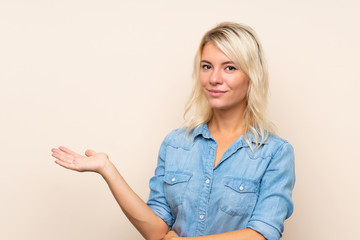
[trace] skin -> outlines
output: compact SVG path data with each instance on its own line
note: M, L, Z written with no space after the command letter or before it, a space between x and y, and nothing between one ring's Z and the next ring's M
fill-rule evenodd
M92 150L87 150L83 156L63 146L51 149L52 156L56 158L55 162L61 166L68 169L81 172L88 171L95 172L99 174L104 178L116 200L127 217L143 236L145 239L156 240L175 240L182 239L205 240L221 240L225 239L234 240L266 240L261 234L251 229L245 229L213 235L194 237L180 237L173 231L169 231L167 224L153 212L149 206L132 190L112 163L106 153L96 152ZM210 131L217 143L217 148L214 166L219 162L223 154L236 139L243 134L241 126L243 114L246 107L246 95L249 84L249 77L212 43L207 43L204 47L201 62L200 81L204 92L210 104L214 111L214 115L208 125Z
M241 229L243 230L232 231L224 233L212 235L195 237L180 237L173 231L169 231L169 233L161 240L179 240L183 239L192 240L222 240L226 239L233 240L266 240L261 234L251 229Z
M217 143L217 148L214 166L219 162L223 154L238 137L243 134L242 125L243 114L246 108L247 103L246 96L249 85L249 77L237 66L219 49L213 43L209 42L204 46L201 60L200 81L204 92L210 105L213 109L214 115L208 125L210 131ZM216 93L220 90L219 94Z
M242 113L246 107L246 96L249 84L249 77L230 59L216 46L210 42L204 46L201 59L201 68L199 78L204 92L211 107L217 112L224 114ZM218 91L220 95L213 95Z

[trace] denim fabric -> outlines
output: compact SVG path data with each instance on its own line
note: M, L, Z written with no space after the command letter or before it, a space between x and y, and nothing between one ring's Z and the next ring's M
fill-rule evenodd
M213 168L217 143L212 137L206 124L202 124L187 140L185 131L174 130L167 135L160 148L155 176L150 179L150 195L147 203L157 215L161 218L176 232L182 237L201 236L248 228L254 229L269 240L276 240L280 238L284 229L284 220L290 216L293 210L292 191L295 182L294 161L294 154L292 146L286 141L272 134L257 151L252 152L242 135L231 145L215 168Z

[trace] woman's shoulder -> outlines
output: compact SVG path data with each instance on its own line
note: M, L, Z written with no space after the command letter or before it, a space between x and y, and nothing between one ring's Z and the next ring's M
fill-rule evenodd
M280 146L284 144L290 144L287 140L276 135L272 133L270 133L268 137L265 142L265 143L270 145L273 146Z
M178 148L187 148L191 147L192 143L191 138L191 133L189 134L187 134L187 128L178 128L169 132L166 136L163 142L163 144Z
M280 151L284 151L284 149L288 151L292 151L293 153L293 147L289 141L285 139L274 134L270 133L266 140L259 150L261 150L257 153L265 157L266 156L272 157L278 153Z

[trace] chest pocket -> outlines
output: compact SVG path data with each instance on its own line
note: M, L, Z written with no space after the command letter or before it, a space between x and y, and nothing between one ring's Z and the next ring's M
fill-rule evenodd
M223 198L221 202L221 210L225 212L230 215L235 216L250 215L254 209L257 199L258 195L259 183L254 180L235 178L226 178L224 186L224 193Z
M183 172L166 172L164 176L164 187L166 198L170 207L174 208L182 204L185 192L189 181L192 176L192 174Z

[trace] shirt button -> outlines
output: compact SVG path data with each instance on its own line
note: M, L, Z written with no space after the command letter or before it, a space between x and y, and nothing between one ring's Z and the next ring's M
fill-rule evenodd
M211 154L213 154L213 150L211 148L210 153Z
M202 221L204 219L204 215L200 215L199 217Z
M175 177L171 179L172 182L176 181L175 180Z
M208 179L205 181L207 185L208 183L209 185L210 180Z
M239 187L240 192L241 191L245 188L241 185L240 187Z

